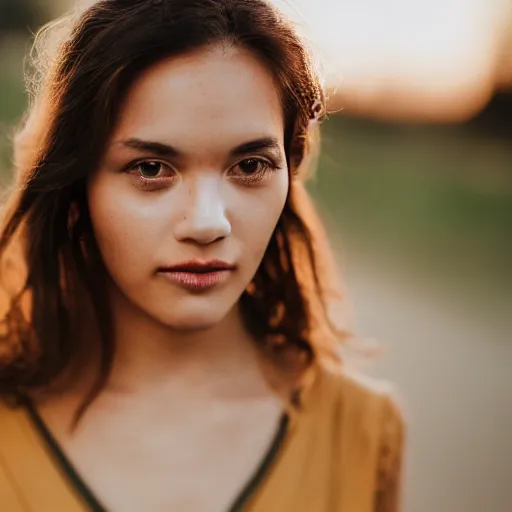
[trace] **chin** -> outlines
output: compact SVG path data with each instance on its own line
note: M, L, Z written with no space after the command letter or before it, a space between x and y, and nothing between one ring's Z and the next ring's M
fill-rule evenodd
M173 316L165 315L160 316L160 321L165 325L173 330L189 332L205 331L219 324L226 316L227 312L215 311L204 312L199 310L193 311L179 311L173 312Z
M172 321L166 322L166 326L175 331L188 332L197 332L206 331L214 327L218 322L209 322L202 319L181 319L178 321Z

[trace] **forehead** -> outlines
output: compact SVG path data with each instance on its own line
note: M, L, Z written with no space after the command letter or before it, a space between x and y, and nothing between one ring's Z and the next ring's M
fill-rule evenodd
M278 88L270 73L260 61L247 51L234 48L211 48L186 55L166 59L149 68L134 82L122 106L115 136L138 137L151 140L172 139L173 143L184 148L204 142L237 143L242 139L272 135L282 141L284 126L283 113Z

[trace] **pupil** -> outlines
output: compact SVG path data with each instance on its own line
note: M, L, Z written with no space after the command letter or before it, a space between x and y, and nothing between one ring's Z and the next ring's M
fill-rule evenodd
M145 162L140 165L141 170L143 175L146 176L154 177L158 175L160 171L160 164L157 162Z
M258 171L259 161L254 159L249 159L251 160L246 160L242 162L241 161L240 167L243 172L247 174L251 174L256 172Z

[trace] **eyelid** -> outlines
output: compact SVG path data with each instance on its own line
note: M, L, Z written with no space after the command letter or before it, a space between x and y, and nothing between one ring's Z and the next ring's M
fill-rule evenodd
M281 166L278 159L270 155L263 155L249 155L238 158L232 167L237 165L248 160L256 160L267 163L269 165L275 168L279 168Z
M281 166L271 158L258 156L259 157L246 157L240 160L228 169L227 176L246 186L255 186L263 182L274 173L280 170ZM236 168L243 162L250 160L257 161L260 168L259 170L251 174L246 174L242 171L236 171Z
M127 171L133 170L138 166L144 163L152 162L153 163L158 163L166 166L170 169L176 172L176 169L170 163L158 158L154 158L148 157L147 158L143 158L137 159L132 161L124 167L124 170Z
M273 171L279 169L280 166L270 158L258 156L254 156L250 157L245 157L236 161L227 171L228 175L242 163L247 161L251 161L253 160L259 162L260 165L266 167L268 171ZM259 173L264 172L260 170Z
M279 159L272 155L263 155L248 155L237 159L227 170L228 173L233 170L236 166L248 160L256 160L267 166L272 170L276 170L282 167L283 163ZM159 158L146 157L144 158L135 159L123 167L123 172L127 172L136 171L136 168L142 164L150 162L153 163L158 163L164 165L173 173L179 173L174 166L168 162ZM163 177L159 178L152 178L152 180L163 179L167 179L170 177ZM141 176L141 179L144 179L149 182L150 180Z

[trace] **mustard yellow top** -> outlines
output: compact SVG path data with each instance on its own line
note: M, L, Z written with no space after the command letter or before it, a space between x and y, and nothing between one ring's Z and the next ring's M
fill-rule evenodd
M395 512L400 510L400 482L404 432L404 425L401 413L386 384L344 372L321 369L304 395L300 411L290 417L282 436L277 436L272 455L263 466L261 473L247 489L239 507L231 510L250 512ZM12 409L0 401L0 511L5 512L90 512L94 510L75 482L64 469L62 462L49 447L48 441L37 427L30 413L24 408Z

